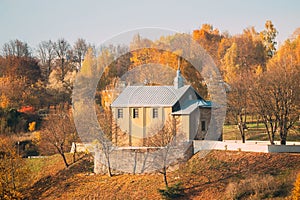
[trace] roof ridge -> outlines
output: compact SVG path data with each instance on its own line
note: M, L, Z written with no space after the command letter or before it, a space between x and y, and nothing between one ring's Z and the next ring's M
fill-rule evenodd
M127 86L113 102L111 105L113 107L129 107L142 106L140 107L147 106L171 106L175 105L176 102L191 88L195 91L192 87L191 85L186 85L178 89L177 89L172 86L146 86L142 85L144 86Z

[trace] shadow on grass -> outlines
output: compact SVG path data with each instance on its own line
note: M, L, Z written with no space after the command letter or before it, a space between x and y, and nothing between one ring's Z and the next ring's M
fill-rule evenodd
M40 179L36 182L29 188L27 190L24 198L30 200L39 199L43 196L45 198L49 197L50 194L51 196L51 191L48 195L44 196L47 191L49 191L54 187L56 187L60 184L61 184L66 180L74 175L86 172L92 172L92 169L93 163L89 161L89 160L88 156L84 156L80 158L76 161L76 162L72 164L67 168L61 170L56 173L55 175L51 176L46 176ZM66 184L61 185L58 187L60 191L56 191L57 194L61 194L72 184L68 183L64 183Z

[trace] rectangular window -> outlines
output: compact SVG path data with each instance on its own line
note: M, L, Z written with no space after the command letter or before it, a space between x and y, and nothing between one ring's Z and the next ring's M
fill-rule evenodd
M133 118L138 118L139 116L139 112L138 108L134 108L133 111Z
M153 118L158 118L158 108L153 108L153 113L152 114Z
M118 109L117 112L117 117L119 118L123 118L123 109Z
M201 129L202 131L206 131L206 122L205 121L201 121Z

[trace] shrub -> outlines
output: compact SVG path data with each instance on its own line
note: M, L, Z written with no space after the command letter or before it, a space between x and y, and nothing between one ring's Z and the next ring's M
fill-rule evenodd
M182 183L180 182L177 183L171 186L166 188L167 189L160 189L158 190L161 195L164 199L172 199L184 196L184 190L182 186Z
M289 188L285 181L280 181L276 180L273 176L269 175L265 175L261 176L256 175L252 177L247 179L246 179L233 183L229 183L226 189L226 194L228 199L242 199L251 197L256 199L260 199L278 197L285 195L288 195Z

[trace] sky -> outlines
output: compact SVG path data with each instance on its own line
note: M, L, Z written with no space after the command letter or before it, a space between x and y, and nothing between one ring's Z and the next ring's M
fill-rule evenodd
M65 38L72 44L79 38L83 38L92 43L98 46L104 41L121 32L144 27L159 27L192 34L192 30L200 28L202 24L207 23L211 24L222 32L226 31L233 35L240 33L247 27L254 26L258 32L264 29L265 20L271 20L279 32L277 39L280 44L289 37L300 24L300 0L294 0L195 0L126 0L106 0L18 0L0 0L0 49L6 41L17 39L27 42L33 48L37 46L41 41L50 39L55 41L59 38Z

